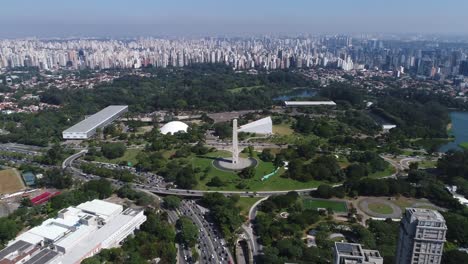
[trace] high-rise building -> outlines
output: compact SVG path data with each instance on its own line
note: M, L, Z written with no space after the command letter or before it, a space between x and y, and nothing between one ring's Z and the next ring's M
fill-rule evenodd
M437 264L441 263L443 249L447 228L443 216L437 211L428 209L414 208L407 208L401 222L400 228L399 241L397 250L396 263L399 264Z
M459 72L461 75L468 76L468 61L465 60L460 63Z
M379 251L375 250L363 249L360 244L339 242L335 242L334 253L334 259L333 263L336 264L383 264L383 259L380 255Z

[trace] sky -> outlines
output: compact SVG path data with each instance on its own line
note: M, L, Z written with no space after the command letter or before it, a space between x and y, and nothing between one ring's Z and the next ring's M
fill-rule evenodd
M292 35L314 33L425 33L448 34L468 34L467 0L250 0L36 0L2 0L0 7L0 37L60 37L83 36L102 37L123 36L212 36L229 35L238 36L260 34Z

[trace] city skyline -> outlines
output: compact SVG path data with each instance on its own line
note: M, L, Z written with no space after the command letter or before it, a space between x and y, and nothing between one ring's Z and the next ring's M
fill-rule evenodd
M88 0L78 2L49 0L39 2L26 0L3 3L0 33L0 38L40 37L97 36L114 37L156 35L173 36L227 35L326 33L410 33L414 32L428 34L440 33L449 34L466 34L468 23L464 18L463 10L468 7L468 3L452 0L442 2L430 1L392 1L391 5L383 1L350 1L336 0L324 2L306 1L301 0L286 4L280 1L253 1L219 2L211 0L193 1L149 1L145 0L129 1L118 0L113 2L107 0L95 2Z

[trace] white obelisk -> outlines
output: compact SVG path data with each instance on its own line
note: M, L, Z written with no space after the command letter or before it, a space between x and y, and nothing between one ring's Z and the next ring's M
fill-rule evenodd
M233 131L232 140L233 144L232 149L232 164L238 164L239 157L238 144L238 134L237 129L238 131L237 123L237 119L234 119L233 122Z

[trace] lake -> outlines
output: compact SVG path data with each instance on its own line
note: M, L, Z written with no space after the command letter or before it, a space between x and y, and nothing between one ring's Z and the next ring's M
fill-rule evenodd
M316 95L317 93L317 91L312 89L295 89L295 90L284 95L279 96L273 99L274 100L281 101L285 101L290 100L296 98L301 98L312 97Z
M450 115L452 124L452 128L450 134L454 136L455 140L446 144L441 146L439 149L440 152L446 152L452 149L459 150L463 149L458 145L464 142L468 142L468 112L451 112Z

